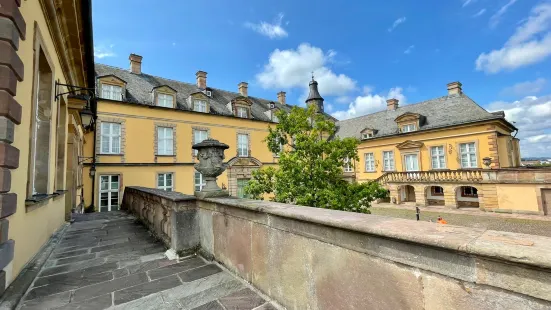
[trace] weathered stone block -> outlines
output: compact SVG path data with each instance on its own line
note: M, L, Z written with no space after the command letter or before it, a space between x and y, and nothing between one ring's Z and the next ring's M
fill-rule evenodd
M0 245L0 270L5 268L13 259L14 254L15 242L14 240L8 240L8 241L1 244Z
M213 213L214 256L221 262L246 280L250 281L252 264L251 259L251 223L231 216L218 213Z
M345 304L347 309L423 309L423 297L422 292L423 286L420 278L416 273L414 269L401 267L396 264L353 251L318 242L311 243L313 260L310 268L314 286L310 288L316 296L310 302L311 308L324 309L341 309Z
M506 291L485 286L477 285L454 280L450 278L428 274L422 274L422 279L424 286L423 292L425 303L425 310L439 310L443 309L450 310L476 309L479 310L492 310L496 309L505 310L513 310L524 309L539 310L550 309L551 304L544 301L520 295L510 293Z
M200 241L201 247L206 253L210 255L214 255L213 237L213 212L209 210L202 209L198 209L198 217L200 233Z
M551 301L551 273L546 270L516 266L512 264L506 264L495 261L477 259L477 278L476 283L485 284L495 287L502 288L511 291Z
M171 228L172 232L171 241L171 248L178 252L194 251L200 244L200 236L199 227L197 219L197 211L194 209L185 209L183 210L173 209L171 217Z

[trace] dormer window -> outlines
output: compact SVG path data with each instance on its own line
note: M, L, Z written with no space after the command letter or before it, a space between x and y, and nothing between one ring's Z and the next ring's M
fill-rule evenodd
M365 128L360 132L361 136L361 140L365 140L368 139L373 138L376 132L376 130L371 128Z
M157 105L161 107L173 108L174 104L174 96L172 95L167 94L159 93L157 97Z
M196 99L194 100L193 109L194 111L199 112L206 113L207 111L207 101L203 100Z
M370 132L365 132L367 133L362 133L362 139L368 139L373 137L373 134Z
M107 84L103 84L101 85L102 91L102 98L107 99L121 101L122 99L122 87L120 86Z
M416 131L416 127L415 124L405 124L407 125L403 125L401 128L402 133L406 133Z
M212 92L209 90L207 90L205 91L207 96L210 97L212 97Z
M236 109L236 116L240 118L249 118L249 109L246 107L241 106L237 106Z

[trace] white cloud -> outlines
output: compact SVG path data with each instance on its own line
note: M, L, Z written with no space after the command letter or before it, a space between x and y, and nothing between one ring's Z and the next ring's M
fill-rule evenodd
M502 16L506 13L510 6L512 6L518 0L511 0L508 2L499 9L490 19L490 26L491 28L495 28L499 23L501 20Z
M477 0L463 0L463 4L462 7L465 7L470 4L476 1Z
M495 102L489 105L489 111L504 110L507 120L513 123L519 130L517 137L521 139L521 152L522 156L551 156L551 95L541 96L542 97L530 96L524 97L523 99L511 102Z
M551 3L543 3L533 8L531 12L531 16L518 26L513 34L501 49L485 53L480 54L476 61L476 69L490 74L499 72L503 70L512 70L539 62L551 55Z
M406 17L402 17L400 18L399 18L393 22L392 26L389 29L388 27L388 32L391 32L397 27L401 24L405 22L406 21Z
M413 50L415 47L414 45L410 45L404 52L404 54L410 54Z
M110 44L112 45L106 46L102 45L94 46L94 57L101 59L108 57L115 57L116 55L113 51L114 44Z
M281 50L277 49L272 52L266 65L264 65L263 71L256 75L256 79L263 88L283 89L294 88L302 88L307 91L312 72L320 85L320 92L322 96L327 95L334 95L341 96L345 95L356 88L356 81L345 75L334 73L329 67L337 53L333 49L324 54L322 49L304 43L299 45L297 49Z
M403 88L398 87L394 87L396 88L391 88L387 94L366 94L363 96L357 96L354 101L350 103L347 110L343 110L332 113L332 116L340 120L342 120L364 115L380 111L386 109L386 100L394 98L399 100L399 104L404 105L408 103L402 89Z
M262 21L257 24L251 23L249 22L245 23L245 27L249 28L259 33L272 39L279 38L283 38L288 36L288 32L282 27L282 25L284 14L280 12L275 19L273 23ZM288 25L288 22L285 23Z
M482 16L484 13L485 15L486 9L484 8L482 9L472 16L474 18Z
M504 88L501 92L501 94L507 96L507 95L522 96L537 94L541 92L547 84L547 80L543 78L539 78L533 81L529 81L521 82L511 86Z

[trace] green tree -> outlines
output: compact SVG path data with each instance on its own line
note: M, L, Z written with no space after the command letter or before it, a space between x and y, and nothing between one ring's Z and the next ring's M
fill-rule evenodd
M349 182L343 179L343 167L348 159L359 160L356 151L359 141L353 138L340 138L335 136L337 129L334 123L321 114L317 113L315 106L305 109L294 107L289 114L279 110L276 114L280 122L274 127L270 127L266 141L270 151L279 155L279 164L278 168L270 167L255 171L245 190L251 198L262 199L264 194L272 194L274 201L299 205L357 212L369 213L370 203L376 199L386 197L389 193L376 182L363 183Z

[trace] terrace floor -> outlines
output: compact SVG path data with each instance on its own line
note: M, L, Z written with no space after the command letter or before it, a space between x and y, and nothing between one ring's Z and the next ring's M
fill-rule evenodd
M75 216L75 222L68 228L17 307L21 310L40 309L191 309L199 310L260 309L277 309L272 303L267 301L244 282L217 265L198 256L194 256L178 260L170 260L165 257L165 247L151 236L146 228L137 223L133 217L123 212L111 212L80 215Z

